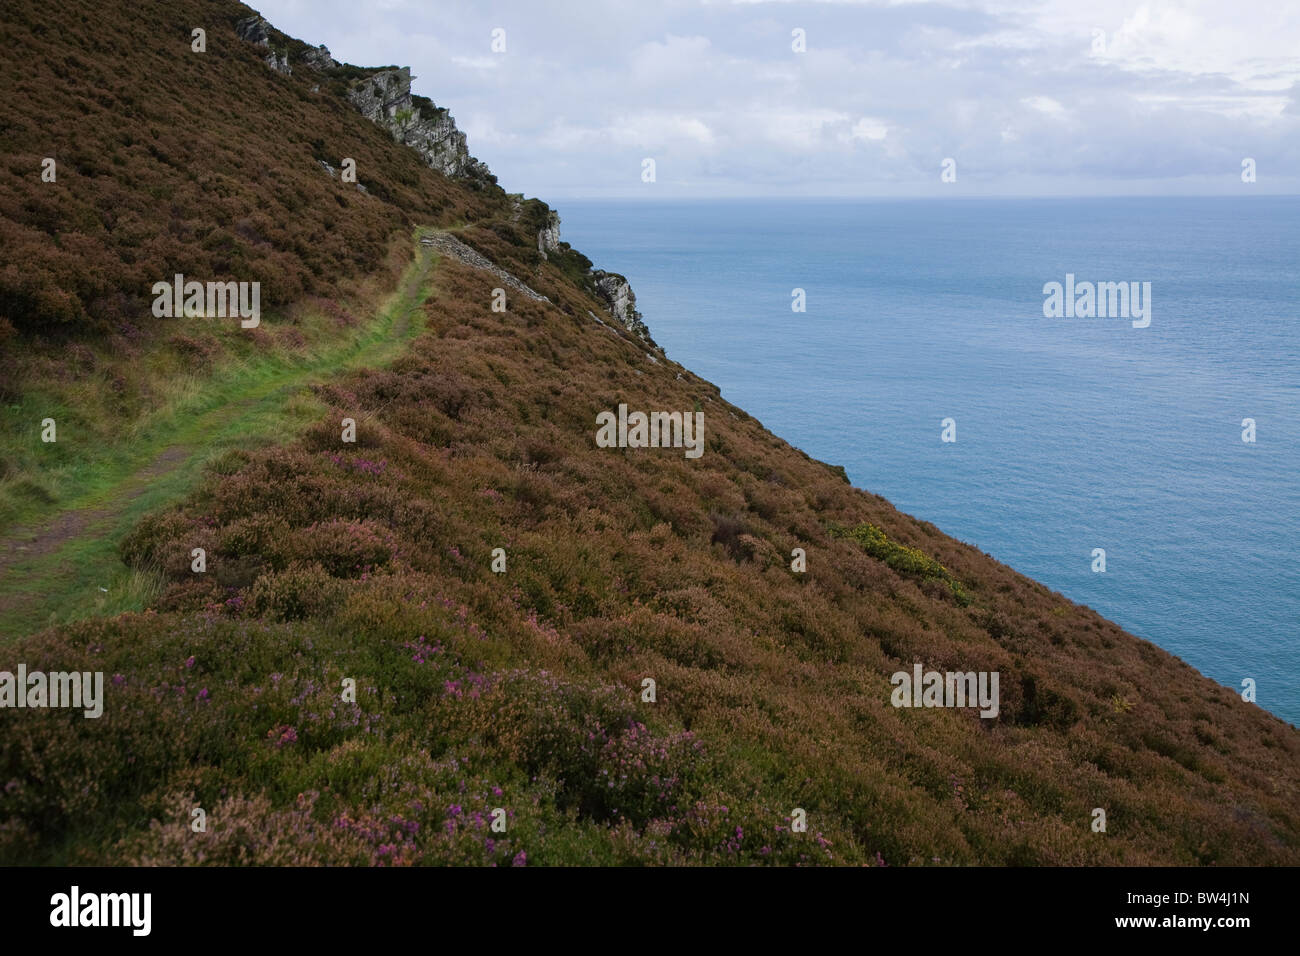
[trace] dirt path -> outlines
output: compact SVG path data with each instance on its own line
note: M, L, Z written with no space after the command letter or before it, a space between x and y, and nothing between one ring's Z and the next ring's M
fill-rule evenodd
M110 492L89 503L70 502L39 523L8 529L0 537L0 640L17 637L53 618L64 619L86 616L69 611L68 603L87 604L84 592L106 591L102 586L122 571L116 548L133 505L158 482L174 479L181 470L207 456L211 449L200 443L178 441L165 446L148 462L117 483ZM393 342L403 342L410 334L412 317L426 302L420 292L429 278L436 259L426 244L417 246L417 261L401 284L397 301L376 321L392 320L383 346L360 346L334 363L335 369L287 370L282 383L259 396L223 405L200 416L201 434L216 435L252 418L264 403L284 400L284 392L303 388L344 364L351 367L372 358L381 363ZM95 538L101 545L88 551L82 545ZM192 484L178 490L186 493Z
M185 446L177 445L166 448L150 464L136 472L122 486L113 506L75 509L64 512L37 528L26 527L11 529L0 541L0 576L4 575L14 561L38 559L58 550L62 544L85 533L87 528L113 516L115 512L123 509L147 490L148 481L166 474L189 457L192 449ZM11 596L0 593L0 616L7 610L6 598Z

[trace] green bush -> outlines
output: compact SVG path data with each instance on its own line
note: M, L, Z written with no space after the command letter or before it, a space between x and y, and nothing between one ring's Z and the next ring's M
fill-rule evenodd
M970 596L948 570L935 560L917 549L902 545L890 539L881 529L868 522L849 529L831 529L832 537L846 538L857 542L869 555L883 562L900 574L922 580L938 580L947 585L959 605L968 606L971 602Z

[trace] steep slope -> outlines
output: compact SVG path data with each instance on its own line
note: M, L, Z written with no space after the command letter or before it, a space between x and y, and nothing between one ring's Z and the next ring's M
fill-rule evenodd
M6 26L6 41L31 43L43 62L82 64L24 90L54 116L83 85L74 76L144 43L143 58L188 58L189 27L207 22L210 58L189 83L172 86L177 112L226 113L260 134L261 164L225 196L209 181L193 192L197 221L220 199L228 218L279 201L281 182L300 182L300 204L290 215L325 237L337 197L378 204L370 221L378 247L351 268L388 271L392 237L418 224L451 228L485 263L445 242L435 270L423 331L389 368L341 372L313 395L322 408L303 435L277 446L232 450L215 461L199 487L176 506L151 514L120 545L125 563L166 580L144 612L49 629L0 648L0 670L91 670L105 673L104 717L93 721L66 710L0 710L0 862L495 863L1300 863L1300 738L1293 729L1164 652L885 503L772 435L610 313L589 262L555 240L551 210L500 192L478 174L437 170L358 111L347 86L369 74L341 65L338 90L298 62L312 48L238 39L247 8L195 1L39 32L35 7ZM31 223L24 203L49 128L6 106L5 230L19 230L44 290L80 288L57 252L82 198L53 200L44 227ZM890 675L925 670L997 672L1001 678L997 717L969 709L892 707ZM702 412L705 449L600 447L596 416L625 404L633 411ZM7 300L16 340L56 363L53 341L99 344L81 316L36 314L36 298ZM127 293L153 277L133 271L136 243L104 240L102 287ZM145 216L155 160L130 154L139 175L88 177ZM304 144L332 157L370 150L359 168L368 193L346 192ZM130 104L145 114L154 70L123 71L106 112ZM148 120L123 111L112 135L144 138ZM264 254L316 275L291 241ZM321 259L315 295L338 294ZM159 241L179 257L193 241L185 235ZM125 322L148 314L147 302L121 305ZM213 160L197 148L177 175ZM792 571L792 551L806 551L807 571ZM206 811L206 832L190 826L194 807ZM1106 832L1093 831L1094 809L1106 812ZM194 548L206 554L202 573L193 570Z

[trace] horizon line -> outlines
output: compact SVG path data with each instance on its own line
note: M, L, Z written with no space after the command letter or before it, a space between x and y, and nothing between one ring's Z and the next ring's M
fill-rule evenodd
M647 203L669 201L742 201L759 200L795 202L802 201L879 201L883 202L924 201L1056 200L1069 199L1083 200L1096 199L1156 200L1173 199L1300 199L1300 192L1266 192L1248 196L1225 193L1147 194L1116 193L1112 194L1009 194L941 196L927 195L890 196L817 194L813 195L750 194L700 195L679 194L658 197L630 194L560 194L549 192L537 196L547 195L558 201L630 201Z

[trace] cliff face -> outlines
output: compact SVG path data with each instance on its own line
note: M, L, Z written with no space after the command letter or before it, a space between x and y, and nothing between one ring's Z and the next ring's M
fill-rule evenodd
M287 53L272 49L270 41L272 28L266 20L259 16L253 16L239 21L236 25L236 33L244 40L267 48L265 59L266 64L278 72L290 75L292 70Z
M469 154L465 135L457 127L449 111L435 106L425 98L413 96L411 92L411 74L409 67L375 72L354 83L347 96L354 107L370 120L388 129L394 139L416 150L430 167L450 177L464 179L481 185L494 184L495 180L487 166Z
M552 210L548 212L547 220L542 228L538 230L538 249L543 258L548 258L549 253L559 251L560 245L560 219L557 213Z
M625 276L601 270L593 270L592 277L595 291L606 304L614 318L631 332L644 340L649 340L649 331L641 315L636 308L636 298Z

